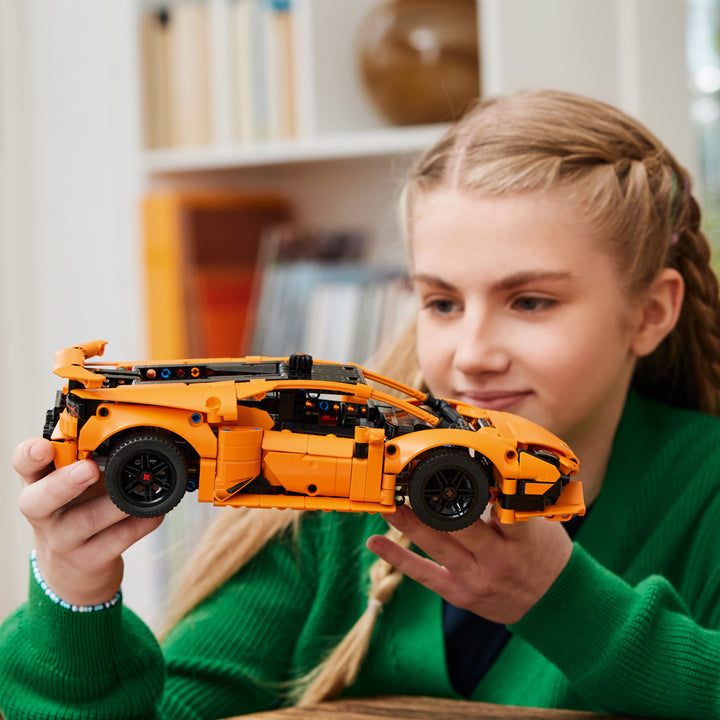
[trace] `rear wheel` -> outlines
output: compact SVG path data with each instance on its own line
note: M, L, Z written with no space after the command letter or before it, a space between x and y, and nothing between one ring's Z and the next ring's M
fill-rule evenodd
M185 459L174 443L164 437L150 434L141 434L128 437L119 443L108 455L105 470L105 482L108 494L114 503L127 514L138 517L153 517L165 514L178 504L186 491L188 471Z
M447 448L436 452L419 462L409 482L408 493L413 510L422 522L436 529L446 531L455 531L469 526L479 519L489 499L489 482L484 468L465 451Z

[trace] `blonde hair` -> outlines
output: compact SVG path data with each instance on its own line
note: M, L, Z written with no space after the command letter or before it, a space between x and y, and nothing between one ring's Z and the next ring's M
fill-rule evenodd
M690 177L661 142L640 123L608 104L567 93L541 90L481 102L454 126L417 164L404 190L402 205L407 236L412 237L413 209L420 196L435 189L457 189L473 194L495 196L563 188L585 215L588 223L614 256L631 292L645 291L665 266L677 269L685 281L685 299L678 324L653 354L638 361L633 383L640 393L675 405L694 408L717 416L720 412L720 307L717 278L710 265L710 246L700 228L700 208L692 194Z
M659 399L716 414L720 411L720 309L717 280L709 265L710 248L700 229L700 210L690 191L690 178L659 141L640 124L615 108L593 100L556 91L533 91L479 103L419 160L405 185L402 202L405 233L411 238L413 207L422 194L441 188L458 188L471 193L498 195L563 187L586 209L587 219L610 248L627 277L628 289L637 293L648 286L664 266L676 267L686 282L686 297L678 326L653 354L639 362L633 383L639 391ZM290 511L250 510L224 512L208 532L188 566L168 621L173 625L249 561L269 539L295 525L300 514ZM334 652L296 686L293 697L301 706L333 698L354 682L367 650L380 607L389 601L402 576L380 559L372 565L368 607ZM415 387L423 386L415 350L414 324L373 368ZM409 541L390 532L405 547Z

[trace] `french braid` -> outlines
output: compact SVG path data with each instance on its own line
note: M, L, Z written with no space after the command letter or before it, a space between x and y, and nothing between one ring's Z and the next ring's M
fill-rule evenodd
M688 194L684 199L685 206L675 232L667 264L680 272L685 282L685 297L680 317L676 328L651 356L639 360L634 383L641 392L678 406L692 407L713 415L720 415L720 305L718 301L718 280L710 264L710 247L700 228L700 210L695 199Z

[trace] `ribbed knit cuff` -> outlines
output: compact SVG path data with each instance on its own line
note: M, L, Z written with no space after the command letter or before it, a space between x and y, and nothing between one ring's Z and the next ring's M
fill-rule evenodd
M107 648L115 645L122 630L122 603L120 597L115 604L100 612L72 612L52 600L31 573L28 596L28 619L33 632L43 639L43 643L37 645L38 650L44 657L39 660L54 665L56 656L68 659L74 674L91 676L102 673L108 662Z

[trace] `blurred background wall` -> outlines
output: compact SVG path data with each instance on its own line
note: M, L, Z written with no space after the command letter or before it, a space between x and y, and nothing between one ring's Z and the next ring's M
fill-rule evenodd
M0 0L0 367L3 410L0 421L0 532L4 552L0 556L0 618L23 598L26 586L28 534L16 508L19 483L9 465L12 449L22 438L41 433L43 407L50 404L58 386L51 372L54 351L84 339L110 336L126 357L139 356L143 344L137 202L139 194L139 129L134 46L136 10L132 2Z

